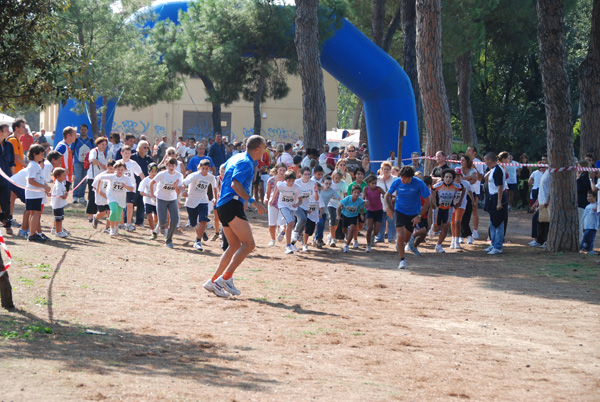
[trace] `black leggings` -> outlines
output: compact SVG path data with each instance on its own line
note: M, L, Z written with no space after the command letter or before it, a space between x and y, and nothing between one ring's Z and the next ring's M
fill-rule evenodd
M467 203L463 217L461 221L461 237L466 238L472 235L472 232L470 226L470 222L473 209L473 204L470 197L469 198L467 194Z
M86 213L89 214L96 214L97 212L97 206L95 202L95 193L92 185L94 180L92 179L88 179L87 181L88 193L88 201L86 209Z

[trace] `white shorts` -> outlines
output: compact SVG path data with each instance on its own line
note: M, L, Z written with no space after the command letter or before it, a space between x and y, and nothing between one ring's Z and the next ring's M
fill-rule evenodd
M268 225L271 226L277 226L284 225L285 223L284 219L278 208L276 206L268 205Z

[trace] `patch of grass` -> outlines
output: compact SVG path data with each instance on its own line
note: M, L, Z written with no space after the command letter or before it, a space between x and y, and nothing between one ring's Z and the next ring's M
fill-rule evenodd
M53 330L41 323L37 323L22 327L8 330L0 330L0 338L4 340L13 339L19 339L26 340L33 339L35 334L54 334ZM13 321L8 323L14 323Z
M261 302L270 302L270 300L266 298L262 297L258 298L253 298L250 300Z
M34 267L35 268L42 272L47 272L51 271L51 267L50 264L46 263L41 263L33 265Z
M23 277L20 277L18 278L20 282L27 286L32 286L34 285L34 281L31 279Z
M41 279L49 279L52 278L48 275L43 275L42 274Z
M43 297L38 297L34 299L34 303L37 305L42 306L47 306L49 304L47 300Z
M356 336L363 336L367 334L363 332L362 332L352 332L351 335Z
M596 267L590 266L587 262L567 261L557 261L548 263L539 268L542 274L562 279L569 279L588 282L597 281L600 277L600 270Z

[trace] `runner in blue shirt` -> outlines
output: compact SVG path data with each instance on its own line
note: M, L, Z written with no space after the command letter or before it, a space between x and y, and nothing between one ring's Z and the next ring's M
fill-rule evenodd
M400 177L393 182L385 196L385 201L388 206L387 211L387 215L391 220L395 214L397 237L397 248L401 260L398 269L406 269L406 263L404 251L405 243L409 241L416 224L420 222L422 216L429 206L430 191L422 180L414 176L415 171L412 166L403 166L400 172ZM392 198L396 192L396 199L394 207L392 204ZM421 206L421 196L425 199L425 203Z
M221 258L217 269L213 277L204 284L204 288L220 297L228 297L232 294L237 295L242 294L234 285L232 276L236 269L255 247L255 243L250 225L244 211L244 204L247 200L248 205L253 205L261 216L265 211L265 207L249 195L258 160L261 158L266 148L266 142L261 136L253 135L248 138L246 144L247 151L235 155L225 163L225 171L221 188L221 194L216 206L219 218L223 226L223 231L228 242L228 246Z

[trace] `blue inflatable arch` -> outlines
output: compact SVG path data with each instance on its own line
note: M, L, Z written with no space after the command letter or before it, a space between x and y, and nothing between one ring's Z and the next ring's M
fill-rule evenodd
M397 150L399 126L401 121L407 122L406 135L403 140L402 158L410 158L411 152L420 152L415 99L410 79L397 62L348 21L344 20L341 27L325 42L321 54L322 67L363 101L368 135L370 157L374 161L381 161L387 159L391 150ZM167 1L169 0L155 1L149 8L139 10L145 12L150 10L156 14L159 21L169 19L177 23L179 10L186 11L190 0ZM55 138L62 137L57 131ZM64 107L61 113L65 112Z

